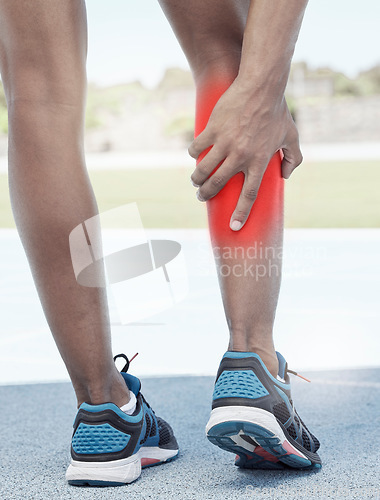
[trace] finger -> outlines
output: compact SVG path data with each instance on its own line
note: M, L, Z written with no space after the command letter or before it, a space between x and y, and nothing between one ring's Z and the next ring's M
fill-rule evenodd
M233 168L233 162L229 159L225 159L227 160L222 161L222 165L219 166L212 175L208 177L197 192L197 196L198 200L202 201L206 201L210 199L216 195L227 183L236 172L235 168Z
M302 155L300 151L292 151L288 149L282 148L284 156L281 164L282 176L284 179L288 179L294 170L302 163L303 159Z
M189 155L195 159L197 159L202 152L213 145L213 139L210 132L206 128L203 132L198 135L190 145L188 149Z
M262 178L262 177L253 176L253 175L246 174L241 193L239 198L235 209L231 217L230 222L230 228L235 231L240 230L244 225L251 211L253 205L257 197Z
M283 155L283 159L281 164L282 178L288 179L294 170L302 163L303 159L302 152L301 154L298 137L298 132L296 136L290 144L282 147Z
M224 154L219 152L216 147L212 147L202 160L199 162L191 176L191 180L193 184L197 187L202 186L208 178L212 173L224 159Z

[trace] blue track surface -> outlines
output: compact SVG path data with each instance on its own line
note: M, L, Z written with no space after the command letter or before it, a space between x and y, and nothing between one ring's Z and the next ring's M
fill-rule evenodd
M321 441L320 456L324 466L319 472L290 470L244 470L234 466L234 454L224 451L208 442L203 429L208 419L213 386L213 377L183 377L143 379L143 392L155 411L173 425L180 447L180 457L170 463L144 469L140 478L131 485L105 489L104 487L80 488L66 485L65 473L69 458L69 449L73 419L77 410L71 386L67 383L12 386L0 386L1 416L0 437L0 500L92 499L152 499L157 500L250 499L331 499L380 499L379 447L377 440L380 429L380 369L359 370L309 373L312 385L296 380L292 381L293 397L302 417Z

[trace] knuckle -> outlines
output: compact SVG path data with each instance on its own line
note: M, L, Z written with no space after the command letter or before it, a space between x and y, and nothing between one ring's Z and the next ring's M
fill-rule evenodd
M221 188L224 184L224 179L222 176L214 174L210 179L211 186L214 188Z
M194 174L196 175L197 174L203 177L208 175L208 169L205 163L199 163L196 168L196 170Z
M197 177L195 173L193 173L190 177L190 179L194 186L197 186L198 185L198 181Z
M256 187L254 186L248 186L244 189L243 194L244 198L250 201L254 201L256 199L258 191Z
M288 161L290 165L294 168L298 167L302 162L303 161L303 157L300 151L293 155L295 156L290 157Z
M198 189L197 193L196 194L198 200L202 202L206 201L208 198L207 194L203 191L205 190Z
M254 156L255 163L258 165L267 165L269 161L267 156L261 153L256 153Z
M196 158L197 158L198 154L197 153L197 149L195 144L193 142L188 148L188 153L191 157Z
M247 212L242 210L242 209L237 208L234 213L233 217L234 219L239 221L242 222L244 221L247 215Z
M238 144L236 147L235 151L236 157L240 160L244 160L249 156L250 150L246 144Z

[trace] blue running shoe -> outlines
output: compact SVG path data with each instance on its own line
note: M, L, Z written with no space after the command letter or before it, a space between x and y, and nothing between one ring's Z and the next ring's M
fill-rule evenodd
M212 410L206 429L207 438L214 444L237 455L235 463L238 467L256 469L278 469L291 468L302 469L321 468L321 461L317 451L320 445L319 441L307 428L296 411L293 404L288 372L295 373L288 369L286 361L281 354L277 353L279 364L279 373L277 379L270 374L258 354L247 352L227 352L223 357L217 374L213 396Z
M74 429L71 448L71 462L65 474L69 484L80 486L115 486L133 482L140 476L142 468L167 462L175 458L178 454L178 445L170 425L155 414L140 392L141 384L139 379L127 373L129 362L125 355L117 355L126 359L127 363L121 372L128 387L136 396L137 401L135 412L130 416L123 412L117 405L110 403L95 405L84 403L80 406L74 422Z

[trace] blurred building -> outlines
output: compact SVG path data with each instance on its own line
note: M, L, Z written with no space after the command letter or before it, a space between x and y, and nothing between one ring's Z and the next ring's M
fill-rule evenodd
M118 151L116 152L184 150L193 139L195 91L193 82L190 72L176 68L167 70L160 84L154 89L148 89L138 82L106 88L101 88L89 85L86 121L86 151L91 152ZM297 63L292 66L286 93L288 103L299 130L302 143L380 142L380 65L358 75L354 81L328 68L310 69L306 63ZM7 147L6 103L3 94L0 93L0 154L5 154Z
M343 75L326 68L311 71L305 63L293 64L287 88L287 97L303 143L317 143L375 141L380 141L380 93L375 94L376 88L369 89L364 78L360 84L360 77L354 82Z

